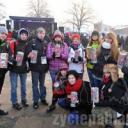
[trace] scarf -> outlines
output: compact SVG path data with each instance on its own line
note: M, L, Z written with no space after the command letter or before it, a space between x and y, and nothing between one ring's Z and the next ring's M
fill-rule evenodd
M71 44L71 48L73 48L73 50L77 50L79 48L80 44Z
M99 45L99 42L97 41L92 41L92 46L91 47L95 49L98 49Z
M110 83L112 81L110 75L109 77L104 75L103 78L103 83L106 84Z
M25 49L27 44L27 40L25 41L19 39L16 44L16 49L19 50L23 51L23 53Z
M83 81L80 79L78 79L74 85L71 85L68 81L66 88L66 92L67 94L71 94L72 91L78 92L80 89L82 85Z

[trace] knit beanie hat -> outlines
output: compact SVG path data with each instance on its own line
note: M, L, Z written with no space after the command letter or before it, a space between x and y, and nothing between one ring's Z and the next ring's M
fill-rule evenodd
M59 38L63 39L63 35L61 31L60 30L56 30L53 35L53 39L57 38L55 37L61 37Z
M72 35L72 39L73 41L76 37L79 41L80 39L81 38L79 34L76 33Z
M68 70L68 68L67 64L62 64L60 70L60 71L63 70Z
M99 38L99 32L97 31L93 31L92 33L92 37L93 36L97 35Z
M0 34L4 33L7 34L8 34L8 30L3 26L0 26Z
M46 32L44 28L43 27L39 27L36 31L37 34L42 32Z
M18 37L20 37L20 35L24 33L25 34L28 36L29 35L28 31L24 28L21 28L18 32Z

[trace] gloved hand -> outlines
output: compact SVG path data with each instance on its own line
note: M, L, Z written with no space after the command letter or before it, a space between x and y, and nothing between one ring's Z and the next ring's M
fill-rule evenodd
M55 51L52 56L54 59L55 57Z
M73 63L77 63L79 62L74 59L76 58L71 58L71 60Z
M13 65L14 62L13 59L9 59L8 62L8 64Z
M78 56L78 60L79 62L83 62L83 58L80 56Z

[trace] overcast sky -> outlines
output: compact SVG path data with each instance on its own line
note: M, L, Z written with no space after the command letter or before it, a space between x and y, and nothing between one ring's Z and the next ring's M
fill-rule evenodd
M128 14L127 16L128 10L128 0L88 0L89 2L89 3L95 12L98 18L102 20L103 20L104 23L110 25L128 25ZM61 23L66 16L66 15L65 11L70 7L71 3L72 0L47 0L48 2L49 7L52 15L53 15L56 20L56 21ZM1 2L3 2L6 7L6 12L8 16L12 15L13 16L25 16L27 11L27 7L29 2L29 0L1 0Z

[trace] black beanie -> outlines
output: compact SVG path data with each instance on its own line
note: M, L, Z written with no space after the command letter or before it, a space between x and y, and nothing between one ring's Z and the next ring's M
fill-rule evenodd
M24 33L28 36L29 35L28 31L24 28L21 28L18 32L18 37L20 37L20 35Z
M95 35L99 36L99 32L97 31L93 31L92 34L93 37Z
M67 77L70 75L76 76L75 77L77 80L79 78L79 74L74 70L70 70L67 75Z

